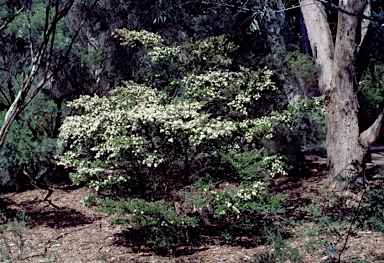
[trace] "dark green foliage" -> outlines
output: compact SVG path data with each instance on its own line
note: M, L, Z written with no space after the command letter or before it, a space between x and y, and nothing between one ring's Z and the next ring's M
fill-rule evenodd
M18 212L14 217L10 217L4 213L0 209L0 260L4 262L17 262L22 257L24 252L24 248L26 244L25 237L25 233L27 229L27 224L26 220L29 218L22 211ZM12 235L7 234L8 230Z
M283 111L280 105L282 98L271 80L272 72L268 70L255 71L233 64L232 53L237 47L223 36L186 42L180 45L164 45L161 37L147 31L118 30L124 45L133 49L137 47L142 55L142 68L136 77L147 86L127 82L126 86L114 89L108 97L101 98L85 96L71 104L74 109L83 112L67 118L62 127L60 137L67 145L68 149L60 159L65 166L76 168L71 178L75 184L86 182L106 198L100 199L90 196L83 202L88 205L95 203L105 211L117 215L118 223L131 222L134 229L143 232L161 247L185 241L195 241L199 236L189 239L187 234L192 227L198 227L208 235L218 235L227 242L235 242L241 236L255 237L278 214L285 213L282 205L285 195L269 195L266 189L269 179L275 175L286 175L285 155L291 156L300 153L302 145L316 141L322 134L323 109L321 98L302 102ZM130 190L125 192L115 191L120 187ZM191 108L183 108L183 105L196 105Z
M384 233L384 191L381 187L376 189L373 189L368 192L365 197L361 208L359 212L359 219L362 225L367 228L371 230L379 231Z
M358 96L360 108L359 109L359 124L361 132L368 128L375 120L381 111L384 105L384 91L383 87L384 83L384 74L383 76L384 69L384 65L376 65L373 71L367 72L363 77L359 84L358 89Z
M310 98L321 95L318 88L318 83L316 67L313 59L304 54L297 51L293 51L287 53L282 62L284 67L277 69L280 70L288 71L295 86L298 87L304 98Z
M286 167L279 157L275 156L273 157L269 157L261 150L254 149L249 151L239 152L229 151L216 160L220 164L213 165L204 171L205 177L208 176L211 178L233 181L242 181L246 182L259 181L266 182L272 178L278 171L271 166L277 163L266 161L266 159L271 158L283 166L279 167L285 169L289 167ZM268 174L269 171L272 174Z
M198 181L190 187L186 187L179 192L181 198L182 210L190 213L195 216L199 223L201 233L208 236L213 235L218 235L223 242L231 244L240 244L241 237L247 237L256 241L262 234L263 229L271 223L271 219L283 214L285 211L281 204L287 196L280 194L272 196L267 194L261 187L251 186L244 183L238 185L218 182L206 176Z
M290 262L297 262L299 263L302 257L299 252L298 248L293 248L289 246L289 234L285 228L275 227L271 226L265 228L263 232L263 236L266 240L267 247L272 248L272 252L268 251L253 259L246 262L253 263L268 263L287 262L287 260Z
M304 161L303 149L317 144L325 140L325 127L324 123L325 119L325 109L322 97L319 97L312 100L304 100L294 106L289 106L287 110L283 112L283 114L289 116L289 121L281 121L275 131L275 135L273 140L261 140L261 144L265 147L267 153L273 154L277 153L286 157L287 163L293 167L300 167Z
M184 96L185 91L180 86L180 81L182 78L192 74L200 74L209 70L223 70L228 69L233 66L232 64L234 53L237 48L224 34L216 37L210 37L198 40L194 39L189 39L180 44L174 44L170 47L179 47L180 51L176 54L170 55L154 62L151 57L146 53L141 53L151 51L144 48L139 54L141 55L141 64L135 75L137 83L145 83L154 87L160 90L165 90L172 96Z
M186 244L188 243L188 233L198 226L196 218L182 214L175 208L163 201L150 202L143 199L137 199L125 200L121 199L116 201L108 198L93 200L93 203L97 202L98 206L97 210L111 214L116 216L115 223L128 225L140 231L145 236L150 238L155 243L158 248L170 248L175 245Z
M0 181L1 187L10 190L34 186L36 185L41 186L45 185L45 181L55 170L56 140L53 135L56 123L56 115L58 111L55 104L42 95L29 106L22 116L12 125L11 130L4 145L0 150ZM0 119L4 119L5 112L3 112Z
M145 122L139 116L133 133L123 121L133 116L135 112L131 111L116 121L121 129L111 143L105 145L115 156L106 150L102 156L94 157L95 148L112 125L102 121L105 126L97 125L94 135L87 138L88 148L76 145L79 155L77 161L88 161L101 171L95 178L101 181L116 177L117 184L97 186L100 195L90 195L83 200L85 205L94 206L116 217L116 222L125 224L160 248L172 248L176 245L188 245L208 234L218 237L225 243L240 244L241 237L261 237L275 251L260 258L259 262L300 261L298 250L288 248L289 234L284 228L279 229L275 219L285 213L282 203L287 196L280 194L273 196L266 191L268 183L274 175L285 175L288 168L300 166L304 162L303 149L324 139L324 109L321 100L303 101L294 106L289 106L281 87L287 83L298 89L304 99L318 95L315 63L311 58L296 51L296 13L286 12L287 17L280 28L285 42L281 52L268 44L268 39L275 37L270 30L277 22L279 6L277 1L193 1L115 0L107 1L77 0L69 15L58 24L49 58L45 57L41 69L47 68L55 73L44 88L43 93L19 115L4 146L0 151L0 183L3 188L22 188L26 183L41 186L56 169L54 157L57 153L56 138L65 112L61 105L83 94L98 95L113 99L110 91L124 80L135 80L167 94L161 102L161 107L176 101L182 103L190 100L204 103L198 113L233 122L239 127L246 119L256 120L266 116L273 121L259 122L266 129L247 138L243 135L256 126L235 130L225 138L202 139L200 144L193 144L189 139L200 126L187 132L177 127L170 133L159 124L161 118L157 117L151 122ZM2 118L15 97L30 65L31 50L35 53L42 38L46 11L54 12L54 7L47 9L44 1L0 1L0 26L10 22L0 33L0 77L3 81L0 88L0 109ZM377 37L374 41L376 67L372 67L359 84L360 118L362 130L369 126L381 110L384 100L383 92L382 37ZM153 48L139 43L133 47L122 46L110 33L123 27L139 31L143 29L160 34L165 41L158 46L169 48L180 48L175 53L154 61L150 54ZM375 189L366 196L360 212L361 223L368 228L383 231L384 195L381 189ZM308 250L323 244L316 236L321 234L336 235L342 220L312 207L308 213L318 226L311 234L314 242L307 245ZM127 147L133 140L124 140L132 134L141 136L142 148ZM115 114L129 98L125 97L109 107L111 115ZM89 112L79 108L73 110L71 115L86 117ZM264 66L274 70L271 80L266 81ZM88 182L88 177L73 177L73 184ZM240 106L231 103L240 94L250 100L238 100ZM183 80L191 76L196 78L189 87ZM378 1L373 1L375 14L381 11ZM162 161L149 166L149 156ZM132 99L129 108L134 108L142 102ZM194 119L186 113L182 125ZM223 131L223 127L213 126L211 133ZM257 89L266 82L272 89ZM61 150L69 150L71 142L66 142ZM14 15L23 4L25 9L18 16ZM328 10L333 24L336 12ZM164 107L157 111L169 113L170 108ZM295 5L294 1L287 1L285 8ZM102 104L97 110L105 110L109 104ZM212 88L213 99L206 95ZM345 220L353 218L350 212ZM146 110L155 105L145 105ZM114 150L124 148L121 152Z
M296 47L292 51L288 51L282 50L278 52L281 57L279 59L280 63L276 65L276 54L270 54L266 56L261 60L262 64L276 71L278 76L284 74L286 79L289 83L291 85L295 87L297 93L303 98L310 98L321 95L318 87L318 83L316 67L315 63L313 59L307 55L300 53ZM278 85L283 85L282 84L278 79Z
M96 206L98 211L105 212L115 217L115 223L125 225L129 228L139 232L154 243L157 250L165 247L170 248L182 245L191 245L204 239L203 235L219 235L226 243L236 243L239 237L246 236L253 237L261 234L261 230L268 224L266 218L271 218L284 212L281 203L285 196L283 195L269 196L262 194L251 199L238 202L232 199L239 189L234 188L216 189L212 187L210 191L201 189L203 183L199 182L192 187L187 187L179 193L182 200L173 203L162 201L147 201L143 199L133 198L128 200L120 199L115 200L107 197L102 198L95 195L86 196L82 202L88 206ZM230 202L234 204L230 207L226 204ZM198 233L194 233L198 227Z

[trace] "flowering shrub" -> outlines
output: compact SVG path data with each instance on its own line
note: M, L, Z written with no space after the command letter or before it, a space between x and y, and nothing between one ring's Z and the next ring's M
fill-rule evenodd
M109 194L107 190L119 185L130 189L132 198L121 199L118 192L111 192L117 199L97 199L101 208L133 224L135 229L152 229L154 237L160 235L165 239L175 237L187 238L183 233L203 222L215 220L231 221L234 227L244 223L246 218L282 212L280 203L285 197L281 195L271 196L266 191L268 180L278 174L285 175L288 170L289 153L287 149L296 145L299 152L302 145L321 136L321 126L324 114L321 97L306 101L282 111L279 105L279 91L272 79L273 72L266 69L256 71L242 67L229 70L232 61L229 53L237 48L223 37L215 37L181 45L166 46L160 36L146 31L137 31L118 30L116 36L130 47L140 44L147 51L142 60L143 66L138 75L138 80L146 84L127 82L111 91L107 97L83 96L67 105L77 114L67 117L62 126L59 138L64 150L58 159L61 165L74 168L71 178L75 185L84 182L102 194ZM172 193L181 203L178 208L160 199ZM152 192L151 202L146 194L149 187ZM89 198L83 201L88 205L95 198ZM294 144L283 142L295 138Z
M291 106L287 109L280 112L273 112L268 116L263 116L259 118L252 118L245 119L239 123L239 128L242 132L243 136L243 140L249 144L255 144L264 147L265 152L269 154L279 154L285 156L290 165L298 165L303 159L301 155L302 147L313 144L325 139L325 128L324 124L325 114L325 109L322 97L315 97L308 100L304 100L294 106Z
M266 183L258 181L248 182L243 182L238 184L230 183L225 183L219 184L212 181L207 181L203 178L187 189L180 191L182 205L182 209L195 217L202 226L221 226L216 229L226 242L233 240L233 237L260 234L261 227L260 223L268 218L278 214L284 213L284 209L281 203L287 197L281 194L273 195L269 195L266 190Z
M231 177L243 181L252 181L265 182L276 175L287 175L288 168L286 164L285 160L283 156L275 155L269 155L263 154L263 149L259 150L255 149L249 151L241 152L233 150L227 151L229 152L222 156L222 162L223 168L221 172L224 173L231 173Z
M174 80L172 85L179 85L185 92L181 98L171 98L168 93L161 92L151 87L128 82L112 91L107 98L84 96L67 105L85 114L68 117L61 128L60 139L66 143L66 150L60 158L60 164L69 167L76 167L76 171L71 176L74 183L88 182L96 190L117 183L127 184L128 180L139 180L144 177L153 179L151 183L155 186L166 181L169 176L184 173L184 178L201 169L201 160L195 162L197 156L211 156L224 147L235 131L238 135L240 125L235 121L242 116L256 115L258 103L266 92L271 93L275 92L276 88L271 80L272 72L267 70L256 72L241 67L240 71L232 72L219 70L190 75L179 80ZM149 48L148 56L153 57L158 47L166 50L161 37L146 31L135 32L121 30L117 32L126 45L133 45L138 42ZM235 48L221 36L197 43L200 54L191 53L200 58L202 53L213 58L213 43L219 43L226 46L217 48L219 54ZM154 64L159 63L166 57L173 57L174 53L165 52L151 60Z
M232 65L233 59L231 56L233 52L237 50L237 46L232 42L228 41L228 40L224 35L220 35L222 36L209 37L199 40L187 43L184 47L185 53L188 54L187 58L184 60L187 64L191 74L195 74L204 70L211 70L228 69L228 67Z
M120 39L121 41L121 45L125 46L126 45L133 47L139 44L152 47L157 46L159 46L163 41L162 37L154 33L149 32L145 30L137 31L130 31L126 29L117 29L115 33L113 33L113 36Z
M250 142L256 138L272 139L276 134L276 132L284 127L293 132L300 133L303 137L303 141L308 142L313 142L324 136L324 123L325 109L322 97L315 97L308 100L304 100L294 106L290 106L288 109L281 112L274 112L269 116L264 116L260 118L246 119L238 125L244 130L244 139Z
M207 183L203 188L195 187L191 192L182 192L182 196L186 202L193 206L193 212L197 212L200 214L212 214L214 217L219 218L229 213L236 216L239 220L242 214L247 213L265 214L271 212L270 205L275 206L280 208L278 202L270 203L273 198L266 193L266 183L259 181L251 182L240 183L239 185L227 184L223 187L217 187L212 183ZM284 197L282 194L274 197L281 201ZM199 182L195 185L199 186Z
M101 98L97 97L84 96L68 104L71 108L84 111L84 114L67 117L61 128L60 139L65 142L67 149L59 159L61 164L67 167L76 167L76 171L71 176L74 183L87 182L96 190L114 183L125 182L133 176L139 177L144 174L160 175L164 169L169 174L175 161L184 163L178 172L193 161L193 156L200 151L211 153L213 149L205 149L204 145L214 140L218 145L237 128L234 122L217 118L210 118L209 114L200 112L202 103L175 100L167 104L163 93L142 85L126 82L124 87L120 87L111 92L110 96ZM158 168L163 165L162 169Z
M258 115L261 108L259 102L261 98L265 99L266 94L275 92L277 88L271 80L273 73L269 70L264 70L260 72L256 72L242 67L239 72L220 71L210 71L197 75L190 75L184 78L180 81L180 85L185 89L185 95L194 100L204 102L208 111L214 112L218 115L222 115L234 118L244 117L248 115Z

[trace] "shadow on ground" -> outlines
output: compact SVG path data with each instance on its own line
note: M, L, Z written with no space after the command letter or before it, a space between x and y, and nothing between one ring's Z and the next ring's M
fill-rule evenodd
M28 224L31 228L37 226L46 225L52 228L60 228L75 227L93 223L96 218L90 218L86 216L80 212L74 209L66 208L62 208L58 209L56 208L52 208L47 206L47 207L38 211L32 211L25 213L28 217Z
M197 253L195 252L203 251L209 248L203 246L197 242L193 244L189 243L190 244L172 244L169 246L164 245L164 247L157 242L151 241L150 232L146 229L130 229L115 235L114 240L115 240L114 245L119 246L123 246L129 248L131 248L134 253L141 252L153 253L158 255L167 256L171 255L175 256L190 255Z
M322 163L312 163L308 162L303 168L293 171L287 176L281 176L273 179L268 187L268 192L271 194L286 194L288 195L283 204L286 210L285 217L295 220L302 220L307 216L307 212L301 208L307 207L315 202L319 202L320 192L326 177L326 164Z
M5 220L7 219L14 218L22 211L16 207L18 206L13 202L7 199L0 198L0 216L5 218L0 218L0 220ZM0 222L0 224L5 222L1 221Z
M8 199L0 199L1 210L5 215L9 219L15 218L18 214L23 213L28 226L31 228L44 225L53 228L61 228L74 227L83 225L90 224L98 218L93 217L91 218L76 210L72 208L64 207L60 207L55 205L49 201L43 201L37 197L32 200L25 201L17 204L13 202Z

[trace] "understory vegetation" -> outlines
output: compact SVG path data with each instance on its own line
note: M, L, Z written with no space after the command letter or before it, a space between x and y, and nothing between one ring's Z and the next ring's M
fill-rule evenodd
M74 169L70 176L74 184L86 183L96 191L98 195L85 197L84 204L97 205L101 211L117 215L117 222L129 224L149 235L157 246L167 248L175 244L195 242L200 238L191 233L205 225L212 225L212 230L230 241L235 233L254 234L261 230L259 223L284 213L281 203L286 196L268 194L266 188L269 180L277 175L287 175L296 162L303 162L301 148L322 138L325 132L321 129L324 114L321 97L306 100L293 107L283 106L283 95L277 88L272 80L272 70L254 71L241 66L230 70L231 63L230 52L235 46L222 36L209 38L180 46L164 46L160 36L145 31L135 32L122 30L118 32L124 44L132 47L141 44L147 51L142 60L151 77L163 74L163 68L172 68L172 75L163 81L162 89L151 86L150 81L140 84L125 82L123 86L114 89L105 97L83 96L67 105L78 114L66 118L60 129L59 140L64 153L59 156L60 164ZM197 65L202 57L205 64L200 63L200 69L188 66ZM296 147L281 147L282 141ZM161 63L161 72L155 71Z

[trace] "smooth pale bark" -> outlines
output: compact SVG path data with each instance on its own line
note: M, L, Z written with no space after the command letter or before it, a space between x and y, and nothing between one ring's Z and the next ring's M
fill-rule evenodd
M356 72L357 76L356 78L358 82L360 81L363 74L365 70L366 70L370 63L370 50L374 32L371 25L371 21L367 19L363 19L361 23L361 32L360 43L358 44L357 51L357 59ZM364 15L369 16L371 16L371 5L370 0L368 0L364 11Z
M332 180L351 164L354 163L361 165L366 149L359 143L359 128L357 115L358 111L358 101L356 91L356 74L355 70L356 58L356 49L359 33L359 18L339 12L337 32L335 46L335 53L332 71L332 79L330 87L326 91L327 115L328 121L327 142L328 160L330 180ZM341 0L338 5L343 9L357 13L362 13L364 9L366 1L346 0Z
M363 170L363 158L367 151L378 138L384 116L384 110L370 128L360 134L357 115L358 111L358 101L356 91L357 84L356 73L356 61L359 44L363 43L369 24L367 20L361 21L358 16L339 12L335 46L332 42L332 37L326 17L323 6L314 0L301 0L300 2L311 45L317 44L316 64L318 69L320 90L324 91L327 110L326 122L327 128L327 145L329 176L329 187L341 190L348 186ZM365 0L339 0L339 8L353 14L370 14L370 3ZM342 176L343 183L337 183Z
M7 135L9 131L12 124L20 112L24 109L25 105L25 101L29 91L33 83L35 77L37 73L37 66L33 65L29 75L8 110L5 116L3 124L0 129L0 148L4 143ZM39 91L43 86L48 78L49 79L51 75L49 74L42 80L40 82L37 86ZM36 96L36 95L32 97L34 98Z
M370 22L368 19L363 19L361 23L361 33L360 42L358 46L358 48L360 48L364 40L369 28ZM365 6L363 14L369 17L371 16L371 4L370 0L368 0Z
M326 89L329 88L331 81L334 52L334 45L331 32L323 5L315 0L301 0L299 5L302 5L301 9L307 29L308 36L310 43L314 60L315 60L319 81L319 89L321 94L324 94Z
M20 9L15 12L15 14L14 14L5 22L0 26L0 32L1 32L6 29L9 23L10 23L23 11L24 7L23 5Z

